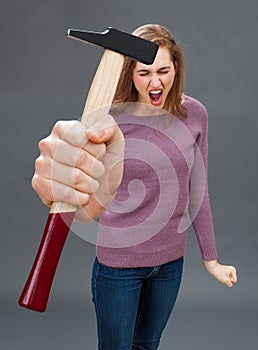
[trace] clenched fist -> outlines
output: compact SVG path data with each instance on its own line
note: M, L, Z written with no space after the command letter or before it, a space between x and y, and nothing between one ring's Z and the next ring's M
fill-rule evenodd
M215 278L220 282L226 285L231 288L236 282L237 284L237 272L235 267L234 266L224 265L220 264L217 260L214 260L210 261L205 261L205 266L208 272Z
M54 201L63 202L79 207L74 219L87 223L94 219L104 212L113 199L120 184L122 179L124 151L124 138L120 129L113 118L110 115L104 116L87 129L83 124L78 121L60 121L55 124L50 135L39 142L40 155L35 162L35 171L32 181L32 186L44 204L50 206Z

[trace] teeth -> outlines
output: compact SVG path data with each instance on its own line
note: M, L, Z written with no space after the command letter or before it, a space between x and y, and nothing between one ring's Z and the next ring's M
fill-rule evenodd
M152 91L149 93L154 94L160 94L161 92L161 90L156 90L158 91Z

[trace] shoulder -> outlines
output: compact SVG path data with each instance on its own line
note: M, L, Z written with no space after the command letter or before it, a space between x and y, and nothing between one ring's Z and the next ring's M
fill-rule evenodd
M206 108L204 104L195 98L191 97L192 96L185 95L184 98L183 106L186 110L187 114L187 118L186 119L188 123L193 124L197 124L202 127L206 127L208 122L208 113Z
M184 98L183 106L191 113L201 114L202 115L207 116L208 114L207 110L204 104L195 98L187 95L185 95Z

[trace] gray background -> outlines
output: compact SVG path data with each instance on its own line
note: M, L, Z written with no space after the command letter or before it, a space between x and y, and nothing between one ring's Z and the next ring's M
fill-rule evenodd
M193 231L189 229L189 236L184 275L181 291L174 313L165 331L160 348L177 350L196 349L203 350L232 349L239 350L256 348L258 340L257 266L258 260L257 209L257 84L257 32L258 6L256 0L196 0L174 1L170 0L148 1L102 1L76 0L70 1L11 0L1 1L0 18L1 63L0 67L1 101L0 105L1 121L1 209L0 279L0 348L5 350L39 349L96 349L96 332L94 315L90 297L90 273L95 247L72 233L69 237L60 262L46 314L40 314L17 307L17 300L31 266L44 226L48 210L43 206L30 186L37 151L37 142L49 132L55 122L60 119L79 119L88 89L103 50L64 38L68 27L102 31L109 25L129 31L142 24L150 22L161 23L168 27L183 47L187 60L187 77L185 92L201 100L209 110L209 188L220 261L227 264L233 264L238 268L239 282L232 290L221 285L206 273L201 260ZM88 230L96 230L96 226L90 225Z

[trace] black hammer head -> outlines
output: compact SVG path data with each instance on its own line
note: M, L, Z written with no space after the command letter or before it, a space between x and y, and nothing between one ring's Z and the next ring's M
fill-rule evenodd
M67 36L73 38L93 44L122 54L130 57L145 64L153 64L158 48L157 44L149 41L128 33L109 27L107 30L101 33L97 32L88 31L72 29L68 29Z

